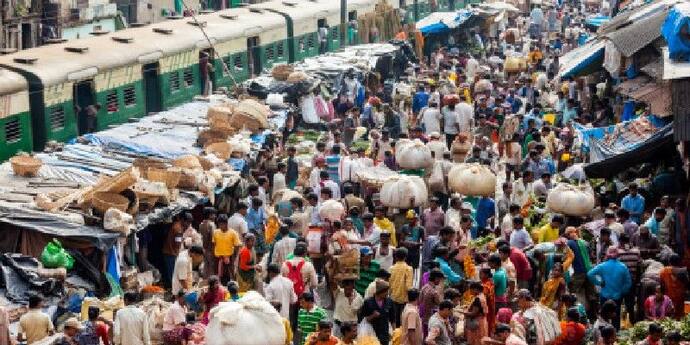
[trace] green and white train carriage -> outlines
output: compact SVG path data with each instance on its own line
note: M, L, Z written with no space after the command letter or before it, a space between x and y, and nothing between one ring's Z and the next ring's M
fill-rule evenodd
M366 14L375 12L378 1L376 0L347 0L347 21L355 20L365 16ZM349 45L353 45L358 44L359 37L356 34L352 40L348 40L347 43Z
M19 74L9 70L4 69L0 69L0 161L4 161L19 151L31 152L33 148L31 125L31 117L30 113L28 84L24 78Z

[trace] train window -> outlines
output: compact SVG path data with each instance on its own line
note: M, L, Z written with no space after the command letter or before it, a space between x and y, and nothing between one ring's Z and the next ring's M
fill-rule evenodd
M339 28L336 26L332 27L331 28L331 39L337 40L338 38L339 40Z
M176 92L180 90L180 83L179 76L178 72L173 72L169 74L169 87L172 93Z
M275 56L274 47L272 46L267 46L265 50L265 56L267 61L269 61L273 60Z
M232 67L237 71L242 71L244 68L242 57L242 54L235 54L235 55L232 60Z
M304 52L306 48L305 44L305 40L304 37L300 37L298 41L299 50L300 52Z
M283 58L284 56L284 42L278 42L277 44L276 42L277 54L276 52L277 58Z
M65 118L64 107L61 105L57 105L49 108L49 114L51 129L55 130L64 128L65 124Z
M312 49L316 47L315 46L314 34L308 34L307 39L307 43L308 49Z
M183 73L184 82L186 87L190 87L193 86L194 82L194 79L192 67L189 67L185 69Z
M136 97L136 93L134 85L131 85L123 89L124 99L124 103L126 107L135 106L137 102Z
M5 123L5 143L11 143L18 142L21 138L21 129L19 119L15 118Z
M118 111L118 95L117 90L110 90L106 96L106 108L108 113L114 113Z

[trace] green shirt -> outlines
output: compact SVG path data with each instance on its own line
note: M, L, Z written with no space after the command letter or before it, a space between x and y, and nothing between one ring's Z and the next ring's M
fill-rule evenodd
M323 320L327 320L327 313L322 307L315 306L310 312L304 309L300 309L298 313L297 322L297 326L300 333L300 344L304 344L307 336L317 330L318 323Z
M500 297L505 295L507 291L507 275L503 267L496 269L493 275L494 289L496 297Z
M374 281L378 272L380 269L379 263L374 260L372 260L368 268L360 267L359 278L355 283L355 288L358 293L363 296L365 295L365 292L370 283Z

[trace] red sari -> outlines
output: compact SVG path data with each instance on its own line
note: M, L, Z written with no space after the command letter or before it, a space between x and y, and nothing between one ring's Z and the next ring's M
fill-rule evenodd
M492 336L495 329L496 320L495 299L495 293L494 284L492 279L487 279L483 280L482 279L483 293L486 299L487 308L488 308L487 318L488 332Z
M220 286L213 291L208 291L202 295L202 301L204 305L204 311L202 317L202 323L207 326L210 318L208 318L210 310L221 302L225 300L225 289Z
M684 281L678 277L678 275L673 271L678 270L683 270L683 268L675 268L671 266L667 266L660 270L660 278L661 282L665 288L665 291L672 301L674 306L675 312L674 319L682 319L684 315L684 307L686 287Z

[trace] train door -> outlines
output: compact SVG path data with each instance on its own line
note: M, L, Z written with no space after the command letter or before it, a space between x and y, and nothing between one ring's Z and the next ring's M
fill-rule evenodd
M159 63L157 62L143 65L142 70L144 88L145 100L146 114L156 113L162 110L161 94L159 74Z
M247 43L248 65L250 73L248 74L252 77L254 77L261 72L261 66L260 45L260 41L258 36L247 37Z
M199 54L199 58L200 86L201 94L205 96L212 94L213 90L212 82L215 80L214 75L213 67L214 61L214 53L212 48L208 48L200 51Z
M358 43L357 26L358 25L357 18L357 11L350 11L348 12L347 35L347 39L348 45L355 45Z
M77 116L78 135L82 135L94 132L97 130L97 122L98 108L96 102L93 79L76 82L73 86L73 99L76 118Z

